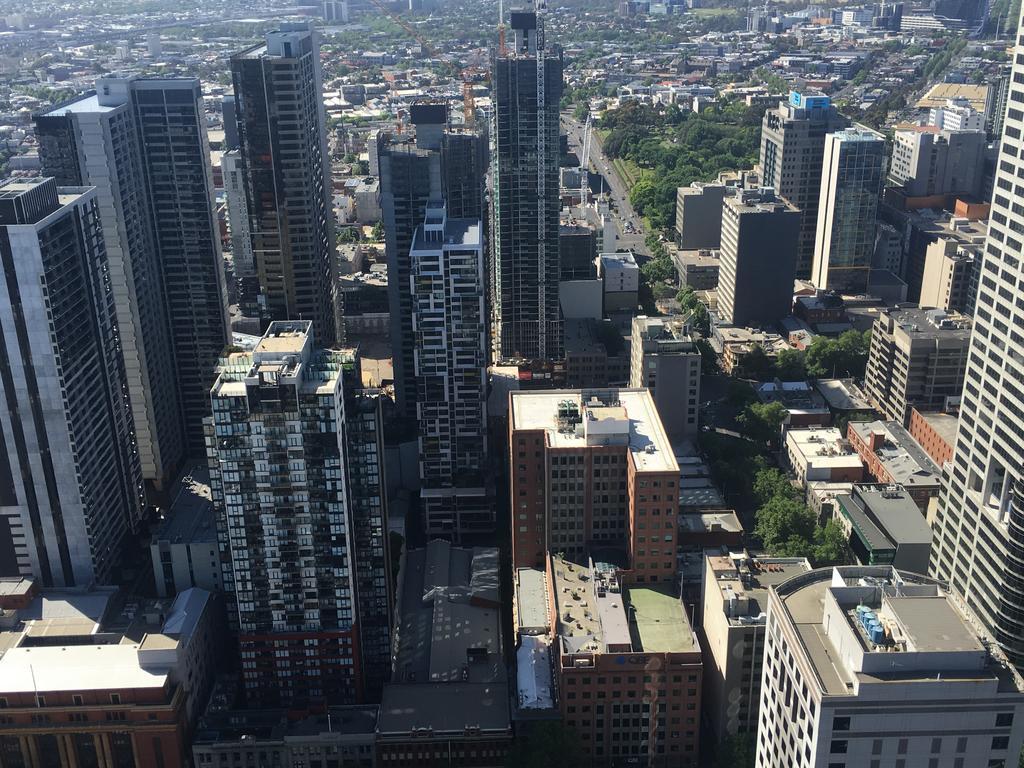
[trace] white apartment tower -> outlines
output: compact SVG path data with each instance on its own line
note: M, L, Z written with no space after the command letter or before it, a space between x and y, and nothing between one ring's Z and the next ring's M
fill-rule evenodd
M409 290L412 296L412 325L415 342L414 365L419 443L421 491L427 530L432 535L450 535L458 539L462 534L493 531L493 518L484 485L486 466L486 326L482 237L482 225L479 219L448 219L443 202L428 203L423 224L416 229L410 251Z
M756 768L970 768L1015 765L1024 739L1024 681L974 620L945 590L941 583L885 565L825 568L801 574L769 589L756 755Z
M1018 204L1024 192L1020 177L1024 176L1024 106L1024 85L1017 81L1024 77L1023 47L1018 44L1011 82L986 243L979 274L974 320L952 469L940 501L934 525L933 575L949 582L953 591L962 596L983 621L1015 665L1024 665L1024 435L1020 426L1024 418L1024 306L1020 287L1024 271L1024 247L1020 233L1024 225L1024 214Z
M113 582L122 542L141 520L143 488L117 326L114 293L101 227L96 190L85 187L58 187L53 179L12 180L0 186L0 359L0 576L33 576L46 586L70 587Z

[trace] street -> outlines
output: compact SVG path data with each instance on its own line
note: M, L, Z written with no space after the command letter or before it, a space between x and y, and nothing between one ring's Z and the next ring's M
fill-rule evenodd
M592 130L589 158L589 166L592 172L598 173L604 180L604 188L610 196L619 231L619 247L633 250L635 254L644 257L649 256L644 240L643 220L633 209L629 202L629 189L604 155L596 130ZM582 152L584 125L575 120L570 113L562 112L562 124L568 136L570 150L574 150L578 155ZM626 231L626 224L632 227L632 233Z

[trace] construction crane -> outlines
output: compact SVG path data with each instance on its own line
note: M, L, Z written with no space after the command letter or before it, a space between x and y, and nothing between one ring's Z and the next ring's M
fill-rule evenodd
M414 27L380 0L369 0L372 4L392 21L397 24L415 40L420 44L422 50L432 57L438 56L438 53Z
M580 175L581 195L580 201L581 217L584 215L584 210L586 206L589 184L589 156L592 127L592 116L588 113L583 134L579 170Z

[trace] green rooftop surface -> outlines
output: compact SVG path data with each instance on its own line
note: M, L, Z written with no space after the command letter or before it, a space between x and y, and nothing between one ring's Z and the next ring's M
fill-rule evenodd
M695 649L693 632L685 615L679 598L673 594L671 585L631 586L628 591L629 604L634 608L636 630L644 652L688 652Z

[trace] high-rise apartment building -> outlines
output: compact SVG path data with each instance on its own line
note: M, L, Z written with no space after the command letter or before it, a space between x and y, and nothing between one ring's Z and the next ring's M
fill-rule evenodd
M415 341L414 368L417 386L416 409L419 433L419 472L426 530L428 534L452 536L493 531L494 518L484 484L487 473L486 428L486 328L482 224L481 220L447 218L443 202L429 204L422 224L416 230L410 252L410 273L408 289L412 296L412 328Z
M353 387L345 390L346 445L346 477L350 494L357 616L364 700L379 701L384 683L389 679L391 660L391 624L393 617L393 594L386 492L382 405L382 395Z
M939 582L886 565L822 568L769 587L756 757L757 768L815 768L948 765L963 768L1010 765L1018 759L1024 734L1024 681L976 623L976 619Z
M987 240L981 267L967 369L960 409L960 423L949 481L941 496L933 528L935 535L932 574L949 582L953 591L963 597L992 633L1015 665L1024 665L1024 621L1017 606L1024 605L1024 586L1020 575L1024 569L1024 468L1024 443L1017 432L1024 416L1024 373L1019 362L1024 313L1014 300L1019 293L1022 251L1016 232L1024 223L1017 199L1018 170L1024 174L1024 159L1020 159L1024 113L1016 104L1024 97L1024 85L1011 81ZM1013 77L1024 76L1024 64L1014 61Z
M0 284L0 518L0 575L32 575L48 586L80 586L111 581L125 536L139 524L143 506L143 484L118 333L114 295L95 190L85 187L58 188L53 178L10 181L0 186L0 265L5 279Z
M361 670L355 600L357 575L352 553L356 537L347 492L342 353L315 349L312 321L275 321L251 353L231 353L222 360L211 392L213 416L207 425L210 475L231 624L238 634L244 684L250 701L266 706L327 700L336 703L355 700L361 693Z
M625 546L633 583L649 583L671 580L675 575L679 501L679 467L649 391L641 389L515 391L510 394L510 455L512 518L512 547L514 567L543 567L548 552L561 552L576 560L585 559L593 547Z
M867 291L876 234L876 215L881 189L885 147L885 137L863 126L856 126L826 135L825 140L813 265L811 279L818 288L850 294L863 294Z
M241 168L245 183L253 256L266 312L271 320L311 320L319 344L330 345L336 336L334 265L335 245L319 44L311 28L297 27L267 33L266 42L233 55L231 64L237 108Z
M971 319L961 315L951 315L940 309L907 308L882 312L873 325L864 383L864 390L874 406L884 418L906 424L912 408L925 411L943 410L951 398L958 398L963 387L967 364Z
M763 119L760 158L764 185L773 187L777 194L800 209L801 219L796 261L796 277L804 279L810 277L814 253L820 189L822 178L822 162L826 135L849 125L849 121L838 113L826 95L790 92L789 100L780 102L777 108L766 111Z
M129 392L144 477L158 488L166 485L186 454L203 456L202 420L208 411L208 392L217 358L227 341L226 292L214 211L212 175L199 80L184 78L101 78L94 93L35 116L43 172L61 184L95 186L109 262Z
M414 232L423 222L429 201L444 200L450 218L486 219L483 193L486 170L486 142L480 133L448 125L448 109L445 103L414 103L410 108L410 119L415 131L415 138L402 138L387 132L379 132L370 142L370 154L377 159L388 271L388 298L390 310L396 402L399 413L414 418L417 387L415 378L414 341L412 326L412 295L409 290L410 264L409 258Z
M491 282L492 339L495 359L557 360L563 356L563 336L558 293L559 271L559 106L563 85L562 56L546 46L542 14L529 11L512 11L511 20L513 39L508 54L495 59L493 77L494 112L492 138L492 171L494 175L491 235L492 247Z
M777 198L770 188L747 191L725 199L722 214L722 241L718 293L718 313L723 323L742 326L774 323L790 314L792 309L796 254L799 240L800 212L791 204Z
M681 320L666 318L640 316L633 319L630 352L629 386L633 388L647 388L651 393L666 432L670 438L695 437L698 432L700 393L701 355L687 325Z
M249 218L247 193L240 151L236 146L221 155L221 167L227 204L231 243L231 260L241 313L244 317L259 318L266 314L265 299L261 304L258 278L253 250Z

